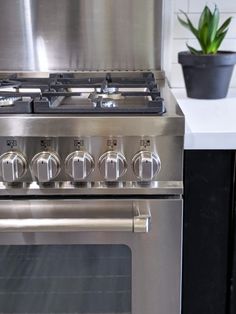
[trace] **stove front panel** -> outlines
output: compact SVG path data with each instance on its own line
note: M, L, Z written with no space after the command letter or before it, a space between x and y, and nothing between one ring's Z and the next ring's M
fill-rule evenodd
M52 193L54 188L54 193L73 193L91 193L96 190L96 193L119 193L126 190L126 194L132 191L137 191L143 189L147 192L148 188L154 192L160 190L160 193L177 194L170 189L182 188L182 152L183 138L180 136L128 136L127 137L117 136L111 137L107 136L87 137L83 136L81 137L4 137L0 138L0 161L1 167L0 171L2 184L0 185L1 193L22 193L21 188L28 188L28 193ZM57 168L53 176L47 180L58 185L42 184L40 190L37 182L43 183L44 171L49 171L43 166L47 161L52 172ZM116 163L116 158L120 158L117 165L114 165L115 174L106 174L106 171L112 171L113 168L109 166L104 169L106 163L113 162L113 155ZM20 177L21 164L19 159L18 164L11 160L20 157L25 160L24 169ZM12 181L15 185L5 184L10 183L8 179L17 175L18 170L18 178ZM37 177L35 167L38 167L42 179ZM21 182L25 184L24 187L16 184ZM41 168L39 161L43 164ZM170 192L162 190L164 188Z

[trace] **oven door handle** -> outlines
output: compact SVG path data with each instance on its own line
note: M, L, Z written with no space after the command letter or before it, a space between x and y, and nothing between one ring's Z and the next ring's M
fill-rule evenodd
M136 208L133 212L134 212L133 217L127 218L112 218L99 218L101 217L93 218L25 218L0 218L0 232L123 232L146 233L150 232L151 218L151 214L149 210L143 210L141 211Z

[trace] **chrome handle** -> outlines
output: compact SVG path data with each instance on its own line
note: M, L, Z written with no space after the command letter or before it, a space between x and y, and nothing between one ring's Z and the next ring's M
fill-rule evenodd
M136 208L118 208L115 204L113 208L104 207L106 208L99 208L83 209L74 202L67 204L71 207L65 208L66 201L62 201L58 203L42 202L27 202L13 201L9 202L3 201L3 205L0 204L0 232L133 232L146 233L150 231L151 215L149 210Z
M0 232L83 232L134 232L145 233L149 232L150 224L150 217L135 217L132 219L114 219L98 218L94 219L88 218L89 219L81 218L74 218L66 219L68 218L56 219L43 218L39 219L0 219Z

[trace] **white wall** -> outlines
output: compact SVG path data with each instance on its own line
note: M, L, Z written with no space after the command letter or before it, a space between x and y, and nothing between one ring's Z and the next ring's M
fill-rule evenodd
M183 87L184 85L181 66L178 63L177 59L177 55L179 51L187 50L186 46L186 42L195 47L198 47L198 44L194 38L190 31L181 26L177 19L177 13L180 9L188 13L190 18L197 23L200 13L207 3L212 9L215 3L217 4L221 13L221 18L223 22L227 17L232 16L234 17L230 25L229 30L225 39L220 48L220 49L224 50L232 50L236 51L236 0L215 0L211 1L203 0L174 0L175 4L174 6L173 29L172 51L171 62L172 63L170 77L169 76L170 82L172 87ZM231 83L231 87L236 87L236 65Z

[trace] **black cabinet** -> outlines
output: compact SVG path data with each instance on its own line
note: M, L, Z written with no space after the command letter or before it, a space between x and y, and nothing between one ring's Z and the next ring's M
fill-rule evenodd
M236 185L234 181L234 202L233 211L231 228L232 232L231 243L231 248L232 255L230 261L231 283L230 281L230 314L235 314L236 312ZM236 172L235 174L235 179L236 177Z
M235 153L232 151L185 151L184 168L184 233L183 256L183 291L182 314L224 314L229 313L230 307L230 292L232 250L232 224L234 179L234 171ZM234 309L231 314L236 313L236 304L234 300Z

